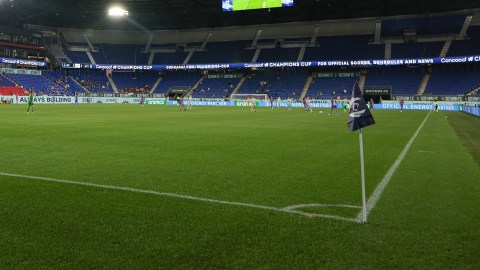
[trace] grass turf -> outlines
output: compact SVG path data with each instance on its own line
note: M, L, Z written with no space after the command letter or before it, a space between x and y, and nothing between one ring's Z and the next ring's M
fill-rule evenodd
M0 176L0 268L256 268L272 269L283 268L474 268L479 265L479 215L480 169L448 121L461 113L445 115L432 113L371 215L368 225L286 214L256 209L163 197L153 195ZM358 135L347 133L346 114L330 117L325 114L265 109L251 114L247 108L216 108L194 107L193 111L179 112L175 106L87 105L78 108L62 105L38 105L35 115L27 115L23 107L1 106L0 148L2 155L2 172L48 177L174 193L277 207L299 204L320 203L360 205ZM428 113L419 111L376 111L377 124L364 130L367 185L367 194L372 192ZM355 218L357 209L309 207L303 211ZM465 122L462 131L478 132L479 127Z
M234 11L245 10L254 9L271 8L282 7L282 0L234 0L233 3L233 9Z

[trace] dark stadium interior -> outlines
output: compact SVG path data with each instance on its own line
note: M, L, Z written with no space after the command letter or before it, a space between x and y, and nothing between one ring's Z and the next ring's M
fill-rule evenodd
M129 16L146 29L183 29L240 25L248 25L308 21L319 21L324 20L391 16L448 12L478 8L480 4L478 0L427 0L380 0L366 0L362 1L350 0L333 1L317 0L296 0L294 8L283 8L223 13L221 9L221 0L120 0L115 1L77 0L6 0L0 2L0 24L5 25L20 26L26 23L62 27L88 28L95 29L133 29L138 30L138 26L125 22L113 21L105 17L107 8L113 4L119 4L129 10Z

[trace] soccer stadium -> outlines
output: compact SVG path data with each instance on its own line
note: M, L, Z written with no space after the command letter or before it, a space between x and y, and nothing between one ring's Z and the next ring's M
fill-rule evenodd
M120 0L116 1L72 0L0 0L0 269L480 269L480 2L469 0L324 1L278 0Z

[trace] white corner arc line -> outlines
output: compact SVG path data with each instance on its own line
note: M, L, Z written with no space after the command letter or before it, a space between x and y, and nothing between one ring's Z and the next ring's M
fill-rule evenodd
M426 122L431 112L430 110L429 112L414 134L401 152L398 157L377 186L372 194L368 199L367 204L367 217L371 211L376 205L384 190L388 184L390 182L391 178L398 168L409 150L411 146ZM356 218L359 222L362 217L362 211L361 209Z
M188 200L205 202L219 204L266 210L291 214L299 215L312 218L321 218L358 223L358 221L354 218L349 218L331 215L317 214L300 211L261 205L238 202L213 199L192 196L165 192L160 192L151 190L147 190L127 187L99 184L77 181L44 177L15 174L0 172L0 176L5 176L18 178L38 180L43 181L60 183L84 186L106 189L132 192L136 193L149 194L158 196L169 197Z
M291 210L296 209L310 207L332 207L345 208L349 208L360 209L363 207L359 206L350 205L336 204L301 204L297 205L293 205L282 208L286 210Z

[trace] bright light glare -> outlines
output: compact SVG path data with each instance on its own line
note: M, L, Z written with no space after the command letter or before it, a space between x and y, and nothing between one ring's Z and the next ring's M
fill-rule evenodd
M128 15L128 11L123 9L124 8L117 7L113 7L109 9L109 16L124 16Z

